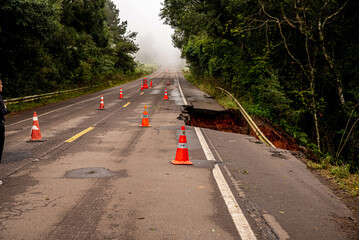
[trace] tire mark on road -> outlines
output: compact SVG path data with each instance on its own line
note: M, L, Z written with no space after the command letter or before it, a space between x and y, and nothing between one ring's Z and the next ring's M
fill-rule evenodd
M71 209L63 219L47 237L46 239L97 239L98 234L96 231L97 226L101 218L105 214L104 210L110 199L110 197L105 190L109 188L110 182L108 178L106 179L98 179L94 184L87 192L79 202Z

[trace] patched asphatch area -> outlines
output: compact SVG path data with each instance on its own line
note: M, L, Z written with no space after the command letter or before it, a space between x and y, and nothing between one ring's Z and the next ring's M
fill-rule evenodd
M115 172L109 170L105 168L94 167L92 168L86 168L76 169L68 171L65 175L65 177L70 178L101 178L117 176L120 177L127 177L127 170L122 170Z
M240 112L232 109L228 110L219 111L204 109L193 108L193 106L185 106L182 110L182 112L179 118L184 120L187 125L199 127L204 128L209 128L215 130L234 133L244 134L253 136L257 137L254 132L250 127ZM253 118L254 121L266 137L278 148L290 150L299 150L299 147L294 139L281 129L279 127L275 127L268 122L262 119L257 118Z

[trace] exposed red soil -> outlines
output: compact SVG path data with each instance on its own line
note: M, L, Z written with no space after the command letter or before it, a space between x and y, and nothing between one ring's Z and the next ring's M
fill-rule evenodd
M299 146L296 142L294 138L290 136L283 130L278 126L264 119L262 119L255 117L253 119L256 124L262 132L274 146L278 148L290 150L297 151L301 148ZM253 131L251 131L251 135L255 135Z
M220 131L244 134L249 135L256 137L255 133L251 129L244 118L239 111L232 110L216 111L204 109L196 109L192 107L186 107L182 114L182 117L185 121L187 125L200 127L204 128L208 128ZM267 121L263 119L257 118L253 118L254 121L266 137L278 148L296 151L300 149L300 148L296 141L278 126L275 126Z

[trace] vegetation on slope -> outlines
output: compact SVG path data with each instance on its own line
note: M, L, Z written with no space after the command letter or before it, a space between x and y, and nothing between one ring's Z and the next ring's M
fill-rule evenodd
M359 8L359 2L352 0L333 0L305 1L289 0L265 1L235 1L229 0L215 1L165 0L160 14L164 21L175 29L173 36L173 42L187 61L191 73L198 81L209 85L222 87L234 94L252 114L266 118L281 126L302 145L313 150L322 159L330 156L330 164L337 166L348 166L349 172L354 173L359 171L359 109L358 105L359 101L359 35L358 26L359 14L354 10Z

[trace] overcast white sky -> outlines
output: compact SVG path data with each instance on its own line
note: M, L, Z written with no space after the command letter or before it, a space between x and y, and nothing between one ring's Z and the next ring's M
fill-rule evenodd
M120 11L120 20L123 21L127 20L128 24L127 30L138 33L136 41L140 48L139 52L137 54L137 60L148 63L151 60L161 64L176 63L180 61L180 51L173 47L171 37L173 30L160 19L159 14L162 7L161 0L112 0Z

